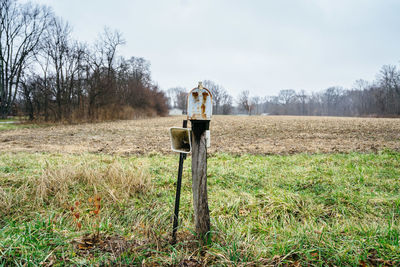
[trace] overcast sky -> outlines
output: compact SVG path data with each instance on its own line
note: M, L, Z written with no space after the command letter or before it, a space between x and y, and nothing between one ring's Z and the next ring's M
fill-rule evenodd
M212 80L223 86L235 97L241 90L249 90L252 95L264 96L277 94L280 89L304 89L308 91L318 91L336 85L351 88L355 80L360 79L373 80L383 64L400 64L400 1L393 0L232 0L33 0L52 7L56 15L60 16L71 24L75 39L92 43L105 26L120 30L127 42L119 51L125 57L137 56L150 60L153 79L163 89L180 86L190 89L196 86L198 81L206 79Z

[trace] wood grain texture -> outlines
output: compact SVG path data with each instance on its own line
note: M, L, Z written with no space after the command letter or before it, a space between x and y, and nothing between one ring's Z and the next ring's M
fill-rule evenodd
M210 229L210 222L207 191L207 159L206 136L206 130L207 122L200 122L198 123L192 123L192 182L193 200L195 220L195 226L196 232L199 236L201 242L206 242Z

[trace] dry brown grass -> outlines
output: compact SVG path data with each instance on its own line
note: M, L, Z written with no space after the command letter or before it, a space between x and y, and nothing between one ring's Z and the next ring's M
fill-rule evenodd
M148 192L152 188L150 175L148 172L148 166L143 166L142 163L136 164L126 162L122 163L118 161L109 162L105 165L94 161L90 159L88 160L83 156L83 162L70 162L66 161L61 164L46 163L40 175L30 175L25 177L17 174L7 177L8 187L6 182L0 189L0 206L2 207L0 214L18 214L16 207L23 209L29 209L33 207L40 211L43 207L48 206L59 208L67 208L74 199L70 199L71 195L77 196L79 200L87 200L90 196L99 195L108 203L123 202L127 200L135 194ZM15 184L19 185L15 192Z
M217 152L263 154L288 154L304 152L309 153L329 153L358 151L363 152L373 152L385 149L400 150L400 119L364 118L273 116L214 116L211 125L211 153ZM181 126L184 116L174 117L146 119L100 123L91 124L63 125L41 128L12 130L0 132L0 151L12 151L74 153L88 152L92 153L127 154L171 153L168 132L169 127L176 126Z
M81 164L73 166L68 165L55 168L47 168L39 179L32 177L31 184L36 184L36 200L40 200L40 202L47 202L50 200L59 205L68 201L68 197L71 189L76 190L77 185L82 184L87 186L85 189L93 190L94 194L101 192L107 192L109 198L115 201L128 199L133 194L147 190L150 184L150 179L148 174L141 168L131 165L127 165L123 166L120 162L112 162L107 169L95 168L89 164Z

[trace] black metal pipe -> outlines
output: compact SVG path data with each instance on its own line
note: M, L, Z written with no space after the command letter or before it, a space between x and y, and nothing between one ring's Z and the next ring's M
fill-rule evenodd
M171 244L176 244L176 237L178 225L179 213L180 196L181 192L182 175L183 169L183 163L186 158L186 154L184 153L180 153L179 164L178 171L178 175L176 191L175 205L174 214L173 228ZM187 128L187 120L183 120L183 128Z

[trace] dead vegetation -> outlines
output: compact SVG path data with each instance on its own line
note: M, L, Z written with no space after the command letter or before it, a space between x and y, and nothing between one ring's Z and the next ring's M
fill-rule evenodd
M63 208L69 210L70 195L80 195L82 199L87 199L92 195L100 195L107 201L113 203L120 203L125 201L135 194L148 192L151 188L151 179L146 166L141 164L123 163L117 161L109 162L102 165L89 159L82 162L68 162L68 158L66 162L59 165L46 162L42 174L38 176L34 175L24 178L17 175L10 175L5 181L6 186L0 187L0 204L2 208L0 215L5 215L20 212L14 208L17 206L23 209L29 209L32 204L37 208L49 205L58 208ZM19 185L17 191L12 190L13 185Z
M268 116L214 116L211 125L211 145L210 152L224 152L238 154L244 153L259 154L290 154L304 152L308 153L369 152L374 152L385 149L400 151L400 119L324 117ZM180 127L185 116L111 122L91 124L63 125L29 129L20 129L0 132L0 151L4 152L9 151L73 153L80 153L84 152L128 155L132 154L171 153L168 131L169 127L176 126Z

